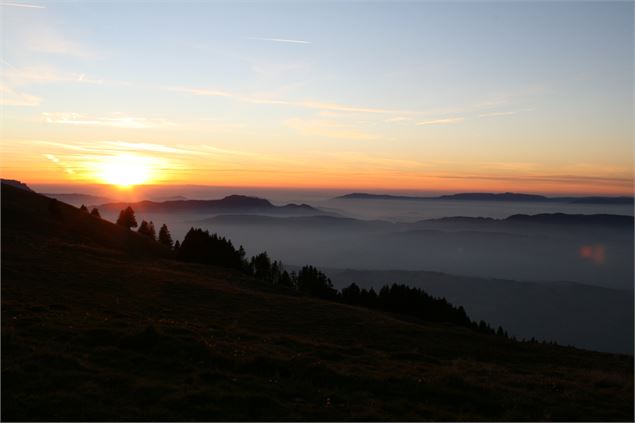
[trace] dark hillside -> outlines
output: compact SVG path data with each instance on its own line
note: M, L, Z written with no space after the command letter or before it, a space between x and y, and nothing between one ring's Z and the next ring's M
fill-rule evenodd
M163 257L171 256L171 252L159 244L151 241L137 233L103 220L81 212L75 207L39 194L22 190L2 183L2 243L10 245L15 242L24 243L32 242L37 243L41 242L54 244L60 246L65 244L96 248L110 249L117 253L125 253L129 255L137 255Z
M61 212L51 216L48 198L2 186L2 420L424 420L633 420L633 358L555 346L518 342L449 325L405 321L384 313L277 291L237 272L210 266L181 263L168 258L169 252L138 235L60 203Z

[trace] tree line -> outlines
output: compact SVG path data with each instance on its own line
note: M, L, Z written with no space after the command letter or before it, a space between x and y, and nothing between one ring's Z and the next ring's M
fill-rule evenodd
M477 322L470 319L462 306L456 307L443 298L433 297L421 289L401 284L384 285L377 293L374 288L362 289L355 282L340 290L334 288L330 278L314 266L306 265L295 271L287 271L281 261L271 259L266 251L247 259L245 250L241 244L237 249L229 239L199 228L190 228L181 243L174 243L166 224L162 225L157 236L153 222L143 221L138 225L134 211L130 206L120 212L116 223L130 230L138 226L137 232L160 243L173 250L176 258L183 261L211 265L236 269L264 283L319 298L349 305L374 309L427 321L449 323L508 338L508 334L500 326L495 330L483 321ZM98 209L93 209L92 215L99 216ZM83 211L88 212L87 207L81 206Z

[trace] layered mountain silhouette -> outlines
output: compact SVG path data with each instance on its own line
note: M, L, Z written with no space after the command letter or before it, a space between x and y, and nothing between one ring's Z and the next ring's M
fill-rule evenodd
M440 228L449 225L460 224L460 228L479 227L485 227L492 230L509 228L514 226L530 224L534 225L560 225L583 226L587 228L598 227L632 228L635 223L635 218L631 216L608 214L594 214L586 215L582 214L548 213L531 215L519 214L500 219L492 218L456 216L434 219L426 219L411 223L401 222L392 222L385 220L368 220L327 215L296 216L285 217L230 213L201 220L200 223L207 223L253 225L296 226L310 227L375 229L399 231L415 230L426 227L436 226Z
M434 222L457 223L469 223L480 224L484 223L501 225L516 224L538 224L571 225L600 226L633 227L635 220L633 216L606 214L589 214L543 213L534 215L516 214L503 219L464 217L451 217L436 219L423 220L418 223Z
M602 204L625 205L634 204L634 197L623 196L615 197L603 197L599 196L581 197L550 197L539 195L519 193L461 193L449 195L435 196L407 196L382 194L356 193L352 193L337 197L334 199L357 200L450 200L473 201L500 201L523 202L548 202L578 204Z
M255 197L239 195L231 195L221 199L215 200L183 200L156 202L157 201L145 201L130 203L122 203L124 202L102 204L98 206L101 211L117 211L128 206L139 212L160 213L204 213L208 214L225 213L256 213L290 215L305 215L326 214L320 210L306 204L288 204L281 206L274 205L268 200Z

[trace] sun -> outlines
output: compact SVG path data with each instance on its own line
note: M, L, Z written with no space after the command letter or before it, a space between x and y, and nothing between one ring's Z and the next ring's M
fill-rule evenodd
M104 182L110 184L115 185L121 188L127 188L148 182L151 178L152 174L151 162L149 158L133 155L125 154L106 158L102 162L98 164L98 178Z

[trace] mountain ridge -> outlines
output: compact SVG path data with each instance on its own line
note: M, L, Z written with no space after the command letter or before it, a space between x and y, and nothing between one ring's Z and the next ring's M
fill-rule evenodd
M244 212L253 212L301 214L325 214L324 212L307 204L299 204L291 203L280 206L276 206L266 199L257 197L233 194L216 200L183 200L157 201L145 200L137 202L115 202L102 204L97 206L100 210L107 211L118 211L130 205L136 211L142 212L163 213L222 213L239 211Z
M407 200L412 201L445 200L468 201L503 201L526 202L552 202L578 204L607 204L626 205L635 203L635 197L623 196L592 196L570 197L549 197L542 195L505 192L507 193L461 193L437 196L408 196L402 195L380 194L361 193L357 192L336 197L333 199L346 200Z

